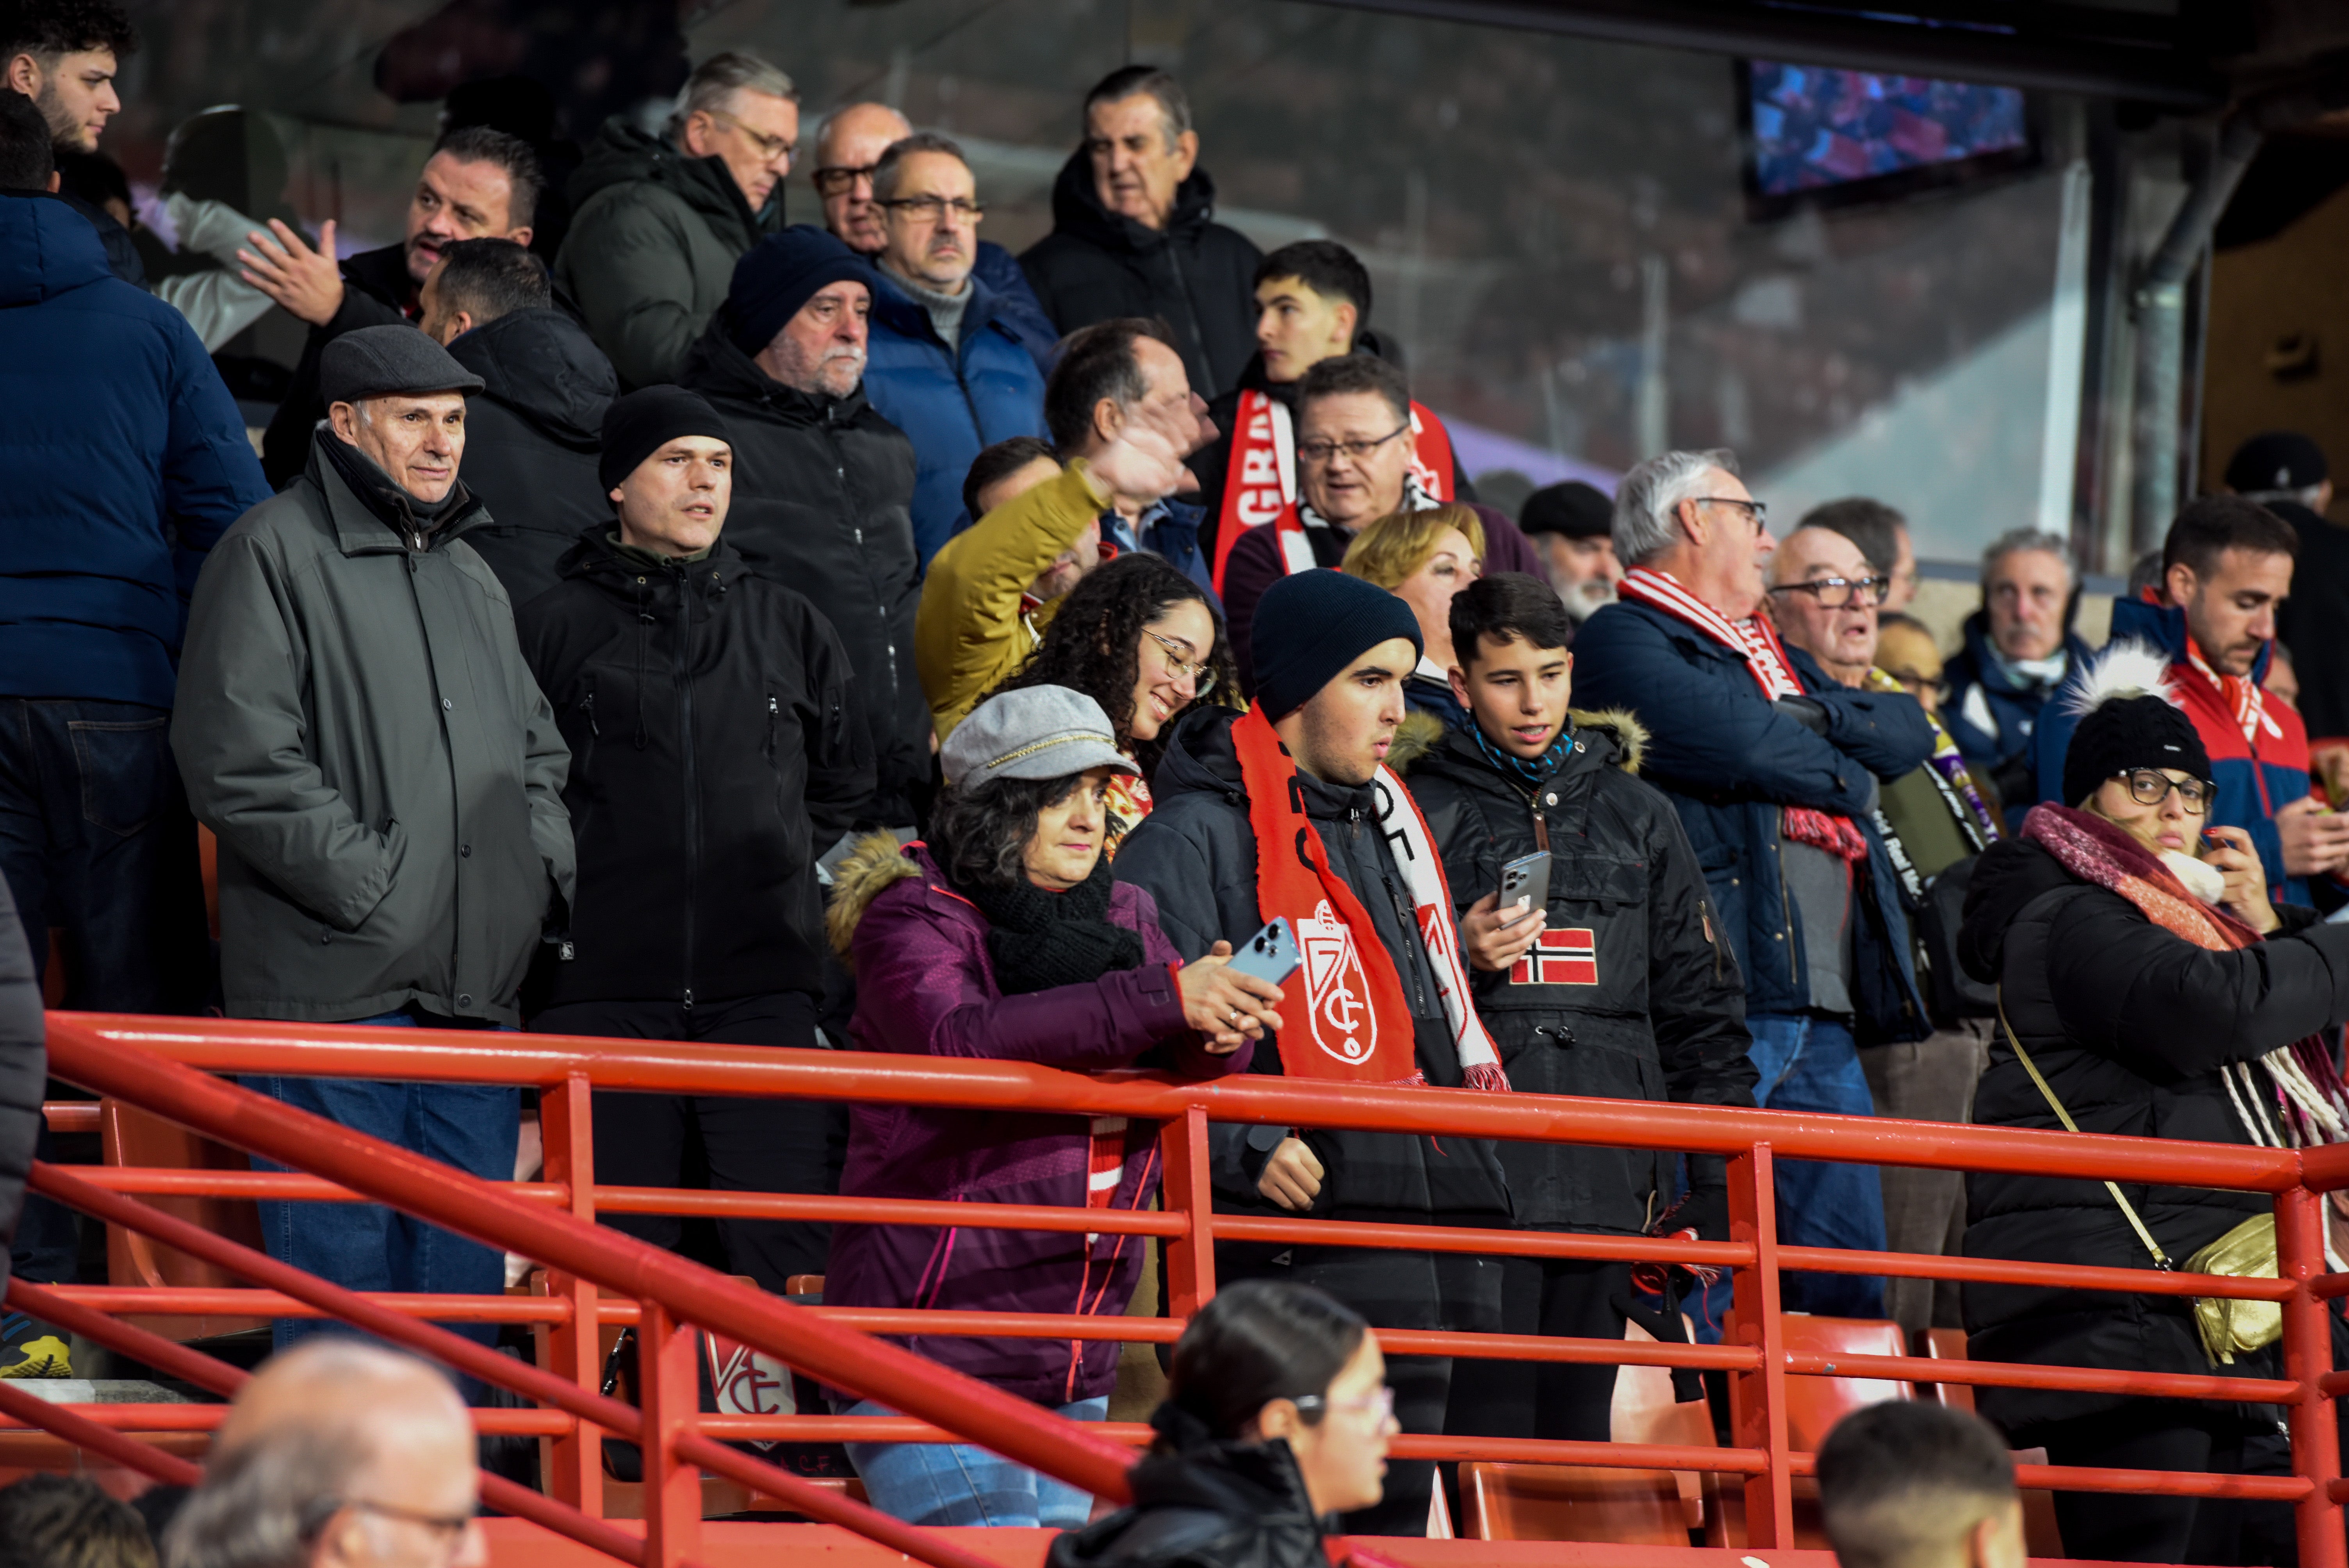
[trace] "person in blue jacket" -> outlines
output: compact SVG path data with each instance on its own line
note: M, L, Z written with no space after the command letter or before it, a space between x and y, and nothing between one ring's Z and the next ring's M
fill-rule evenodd
M1595 612L1576 636L1577 696L1591 708L1631 710L1652 737L1641 770L1676 806L1744 975L1758 1106L1846 1114L1873 1114L1857 1046L1921 1039L1930 1034L1891 857L1875 822L1879 786L1920 767L1933 748L1932 729L1914 698L1832 683L1802 650L1785 647L1758 612L1765 593L1760 558L1775 546L1756 503L1735 476L1729 452L1670 452L1633 468L1616 493L1617 555L1630 567L1615 603ZM1887 1243L1880 1185L1872 1168L1805 1163L1777 1168L1778 1235L1784 1243L1880 1251ZM1885 1315L1881 1278L1793 1274L1784 1291L1789 1308L1857 1318ZM1706 1292L1706 1328L1716 1328L1727 1282Z
M1947 690L1938 713L1976 778L1987 781L2003 810L2008 830L2019 830L2023 817L2038 799L2034 732L2052 696L2071 674L2086 665L2090 649L2069 627L2077 599L2076 580L2063 538L2033 529L2016 529L1993 541L1982 558L1982 606L1964 622L1962 649L1943 666Z
M1043 375L1029 348L1002 312L1002 297L974 275L976 226L981 215L973 176L957 145L943 137L921 132L890 145L873 171L874 201L884 213L889 242L875 260L879 284L873 302L864 388L873 407L911 439L918 461L912 516L917 552L923 567L947 540L968 523L959 494L971 462L984 448L1016 436L1045 436Z

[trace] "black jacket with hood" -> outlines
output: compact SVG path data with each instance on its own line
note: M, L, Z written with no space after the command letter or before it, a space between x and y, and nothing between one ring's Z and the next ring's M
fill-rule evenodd
M1062 168L1052 191L1054 230L1019 258L1038 300L1063 335L1115 317L1162 317L1171 325L1193 391L1208 399L1235 385L1256 347L1254 273L1262 253L1238 231L1213 222L1215 187L1209 175L1197 169L1181 183L1164 229L1154 231L1101 204L1089 156L1081 147Z
M1958 947L1961 964L1978 981L2001 985L2006 1020L2082 1131L2233 1144L2250 1144L2219 1071L2349 1019L2349 927L2320 923L2312 911L2279 905L2283 925L2265 941L2239 951L2209 952L2164 930L2122 895L2078 879L2036 842L2003 840L1982 853L1971 882ZM1982 1360L2253 1377L2281 1377L2275 1346L2212 1368L2198 1340L2189 1299L1968 1283L1962 1292L1971 1357ZM2150 1270L2153 1259L2100 1181L1976 1172L1968 1174L1967 1256ZM2176 1264L2271 1204L2263 1194L2128 1182L2121 1190ZM2004 1037L1995 1035L1972 1111L1975 1124L2048 1129L2061 1126ZM1976 1391L1980 1412L2012 1433L2034 1424L2095 1413L2124 1402L2124 1396L1983 1387Z
M1457 915L1500 886L1502 865L1541 850L1536 822L1546 821L1550 867L1545 946L1536 959L1502 975L1470 969L1476 1004L1516 1091L1751 1108L1756 1073L1748 1057L1742 979L1678 815L1665 796L1635 778L1645 734L1628 713L1572 714L1573 748L1559 769L1535 786L1498 769L1464 731L1433 737L1433 720L1417 714L1404 722L1411 752L1435 741L1424 757L1398 756L1442 854ZM1652 1150L1506 1142L1500 1151L1520 1226L1640 1234L1674 1196L1670 1158ZM1692 1191L1724 1193L1727 1164L1721 1156L1691 1156ZM1715 1195L1708 1212L1725 1223L1725 1208Z
M492 521L470 531L466 540L495 572L517 611L556 584L558 562L586 529L609 525L614 511L597 476L602 419L618 387L611 364L570 315L552 307L514 311L464 334L449 346L450 355L484 381L483 391L469 399L461 478L490 509Z
M1256 1444L1206 1443L1180 1454L1147 1456L1131 1472L1133 1503L1078 1531L1060 1533L1050 1548L1045 1568L1328 1568L1322 1521L1315 1516L1292 1450L1284 1439Z
M707 397L727 421L735 459L731 507L723 537L753 573L807 595L833 624L854 669L877 780L869 823L901 827L914 821L909 792L929 779L931 718L915 665L915 618L921 586L910 512L917 464L908 438L870 407L861 387L843 399L803 394L771 379L726 335L721 321L713 323L688 358L678 383Z
M550 1003L662 999L685 1006L790 992L821 995L825 938L813 860L863 813L872 785L868 742L856 713L848 660L826 619L800 593L750 573L723 540L699 561L656 562L616 546L607 525L580 539L560 562L564 582L523 608L518 626L523 654L554 709L574 758L564 794L578 852L578 890L571 912L572 961L560 965Z
M1187 961L1206 954L1217 939L1239 945L1263 925L1257 897L1257 850L1231 732L1235 710L1215 707L1194 710L1178 722L1153 780L1154 810L1124 838L1114 864L1117 880L1144 886L1156 899L1161 927ZM1300 1132L1327 1173L1310 1218L1487 1225L1508 1223L1509 1198L1494 1143L1483 1140L1313 1128ZM1331 785L1299 774L1303 802L1338 872L1361 900L1395 966L1414 1016L1417 1063L1432 1086L1458 1087L1464 1076L1413 915L1410 892L1379 823L1375 789ZM1219 1211L1287 1216L1257 1192L1257 1179L1287 1129L1212 1124L1212 1182ZM1254 1052L1250 1070L1278 1075L1284 1071L1277 1042L1268 1037ZM1302 1006L1301 983L1290 982L1288 1006Z

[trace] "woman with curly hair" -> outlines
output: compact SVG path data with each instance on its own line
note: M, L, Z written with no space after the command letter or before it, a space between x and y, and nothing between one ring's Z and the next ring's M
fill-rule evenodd
M1123 836L1152 809L1148 780L1162 753L1161 737L1195 704L1235 693L1229 644L1206 591L1159 556L1137 552L1120 556L1093 571L1068 593L1033 655L997 691L1009 691L1047 685L1066 687L1094 698L1111 719L1119 750L1136 763L1141 772L1112 780L1104 857L1112 859Z

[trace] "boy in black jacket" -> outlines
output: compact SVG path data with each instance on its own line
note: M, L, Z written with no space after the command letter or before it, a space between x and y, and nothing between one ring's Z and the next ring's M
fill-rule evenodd
M1411 769L1411 786L1440 848L1480 1011L1517 1091L1750 1107L1756 1073L1748 1058L1742 980L1676 811L1661 793L1635 778L1644 733L1628 714L1570 713L1573 627L1555 591L1530 575L1505 573L1479 580L1452 600L1453 690L1475 722L1444 737ZM1499 1147L1520 1228L1635 1234L1649 1231L1673 1202L1677 1183L1670 1157L1645 1150L1506 1142ZM1452 1429L1487 1435L1608 1441L1614 1367L1544 1363L1531 1378L1506 1363L1463 1363L1484 1373L1455 1376ZM1613 1339L1621 1338L1631 1286L1629 1263L1510 1258L1505 1267L1506 1332ZM1690 1190L1667 1228L1727 1240L1724 1160L1691 1156ZM1546 849L1551 855L1547 909L1497 908L1503 865Z

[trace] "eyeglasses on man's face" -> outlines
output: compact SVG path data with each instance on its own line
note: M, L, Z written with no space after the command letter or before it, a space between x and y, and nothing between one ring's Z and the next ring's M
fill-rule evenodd
M1880 606L1888 596L1890 585L1889 578L1868 576L1853 579L1831 576L1772 586L1767 592L1774 593L1805 593L1811 594L1823 608L1840 609L1857 604L1864 607Z
M859 181L869 181L876 166L868 164L861 166L826 166L818 168L812 175L812 181L820 195L828 198L851 191Z
M2140 768L2111 776L2126 781L2133 799L2145 806L2160 807L2172 790L2176 791L2187 814L2206 815L2217 794L2217 785L2208 779L2173 779L2159 770Z
M1186 677L1194 682L1194 698L1205 697L1216 686L1216 674L1206 663L1191 659L1191 646L1186 643L1170 639L1145 627L1143 634L1160 645L1169 671L1178 678Z
M1406 423L1385 436L1372 439L1340 440L1315 439L1300 443L1296 449L1300 459L1318 465L1326 465L1340 455L1356 461L1367 459L1371 453L1406 433L1411 427Z
M985 205L975 200L923 195L912 197L875 201L874 204L888 211L904 213L918 222L936 223L950 212L959 221L976 222L984 216Z
M795 143L792 139L758 130L730 113L715 109L704 111L714 120L734 130L745 139L758 154L762 164L769 164L781 160L787 166L795 151Z
M1766 503L1746 498L1697 497L1692 499L1697 505L1724 506L1739 510L1749 523L1758 531L1766 524Z

